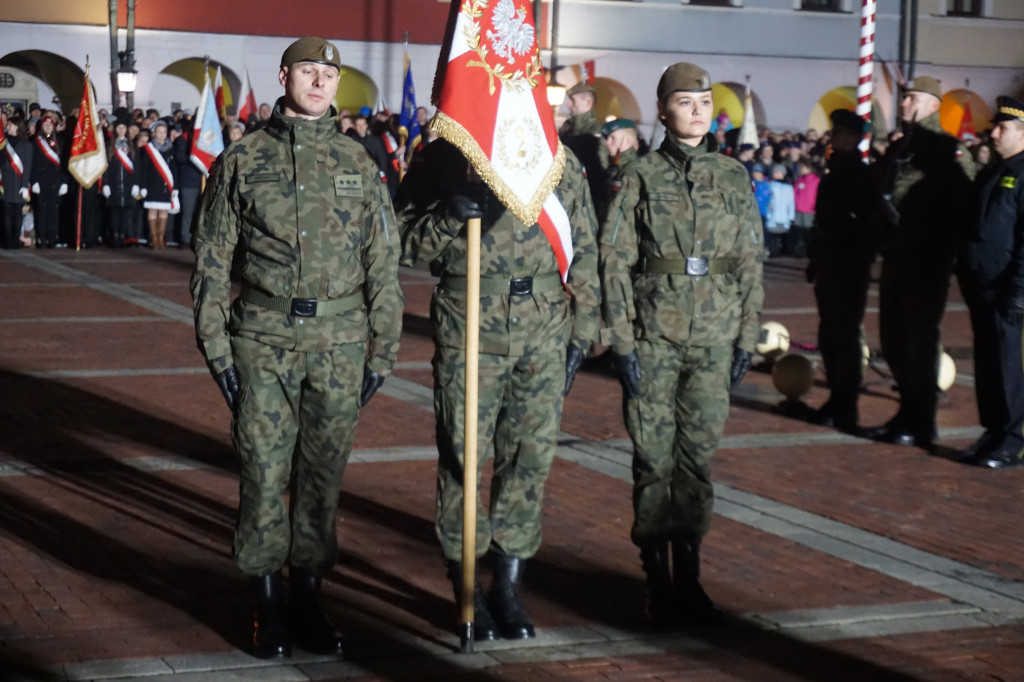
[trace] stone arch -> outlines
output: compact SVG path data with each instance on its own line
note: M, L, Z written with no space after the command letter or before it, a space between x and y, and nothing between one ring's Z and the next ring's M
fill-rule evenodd
M816 129L819 133L831 129L830 114L838 109L856 110L857 101L856 86L841 86L824 93L814 106L808 120L807 129ZM872 113L873 135L877 137L885 136L889 132L884 113L878 100L873 97L871 109Z
M714 102L715 121L712 125L712 131L718 128L718 118L724 109L729 118L729 123L737 130L743 125L746 91L746 85L734 82L720 82L712 85L712 91ZM765 111L762 101L755 91L751 90L752 105L755 121L763 127L767 123Z
M212 84L218 65L221 69L224 86L224 98L226 107L235 104L235 93L241 93L241 81L236 73L222 62L210 59L207 66L205 57L190 57L175 61L163 68L157 75L152 84L149 97L151 103L164 114L171 114L170 110L163 110L174 102L179 102L183 108L195 110L199 103L199 99L204 83L204 68L208 68ZM158 93L162 100L156 101L155 97ZM135 106L141 106L138 101Z
M991 122L992 114L986 102L975 92L962 88L949 91L943 95L939 113L942 127L952 135L959 136L960 130L965 117L965 113L969 107L971 122L976 133L981 133L992 128Z
M334 105L338 110L349 109L353 115L358 113L359 109L365 106L374 109L378 98L379 91L377 86L367 74L351 66L343 65L340 70L338 91L334 99Z
M637 100L629 88L619 81L605 77L595 77L593 84L596 93L595 114L599 122L603 122L611 118L628 118L637 123L642 122L642 113Z
M0 66L7 66L29 74L52 90L56 102L39 102L43 109L59 109L66 114L79 105L81 101L84 76L84 69L62 56L42 50L22 50L4 55L0 60Z

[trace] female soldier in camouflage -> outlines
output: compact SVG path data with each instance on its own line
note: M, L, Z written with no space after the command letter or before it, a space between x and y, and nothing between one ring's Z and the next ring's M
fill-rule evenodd
M659 115L668 132L660 149L625 167L611 185L613 195L600 237L603 314L608 327L602 331L602 343L612 346L624 387L626 424L634 444L634 524L630 536L639 547L648 582L648 613L660 627L677 621L706 622L718 612L699 584L699 544L709 528L713 501L709 462L720 440L728 411L730 384L735 385L747 371L758 331L758 319L763 301L761 223L747 172L739 162L717 153L717 142L708 132L714 115L710 77L701 67L680 62L667 69L657 88ZM673 572L669 571L669 543Z

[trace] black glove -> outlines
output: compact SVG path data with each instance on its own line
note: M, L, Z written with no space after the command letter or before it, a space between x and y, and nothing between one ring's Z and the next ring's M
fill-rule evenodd
M730 370L731 383L730 388L735 388L740 382L750 367L752 359L752 353L739 347L735 347L733 353L733 358Z
M472 218L482 218L487 207L490 191L485 183L477 181L467 181L461 185L451 197L449 207L449 213L460 221L465 222Z
M641 376L639 359L635 349L624 355L614 354L615 365L625 394L627 398L632 399L638 397L640 393L640 387L639 387Z
M384 382L385 378L367 367L365 367L359 403L360 408L366 405Z
M1000 305L1001 312L1008 323L1015 326L1024 323L1024 297L1017 295L1010 295L1002 298Z
M816 269L812 261L806 266L805 273L805 278L807 282L813 284L816 278Z
M567 396L571 389L577 372L584 358L583 352L577 346L570 344L567 349L566 354L566 381L563 396Z
M237 406L241 387L239 378L235 366L231 365L221 372L214 374L214 378L223 395L230 410L234 412Z

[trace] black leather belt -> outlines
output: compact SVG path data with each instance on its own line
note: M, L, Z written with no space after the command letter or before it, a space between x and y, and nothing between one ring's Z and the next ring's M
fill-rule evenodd
M659 274L669 274L695 276L703 276L728 273L731 269L731 261L726 258L719 258L709 259L705 257L691 257L683 259L671 259L651 257L642 257L637 265L637 271L642 273Z
M553 290L561 287L562 282L559 274L555 273L510 279L480 278L480 296L498 296L505 295L524 296ZM441 278L441 287L450 291L467 292L467 278L463 276L454 276L445 274Z

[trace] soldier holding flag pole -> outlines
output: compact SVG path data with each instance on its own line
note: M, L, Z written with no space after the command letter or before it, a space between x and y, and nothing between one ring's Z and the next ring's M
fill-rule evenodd
M534 636L534 629L518 594L526 562L541 544L541 508L545 484L555 453L562 401L597 330L599 294L595 218L589 190L580 162L559 143L545 88L530 6L516 7L512 1L453 0L432 99L439 110L431 124L442 138L415 156L399 195L404 264L427 264L442 277L433 297L435 405L439 458L435 525L456 597L462 605L460 633L464 651L472 649L472 641L497 638L521 639ZM475 454L493 444L495 458L489 509L482 508L476 494L480 463ZM494 580L486 597L476 579L475 562L489 553L494 558ZM480 247L472 218L481 221ZM479 330L478 349L472 340Z

